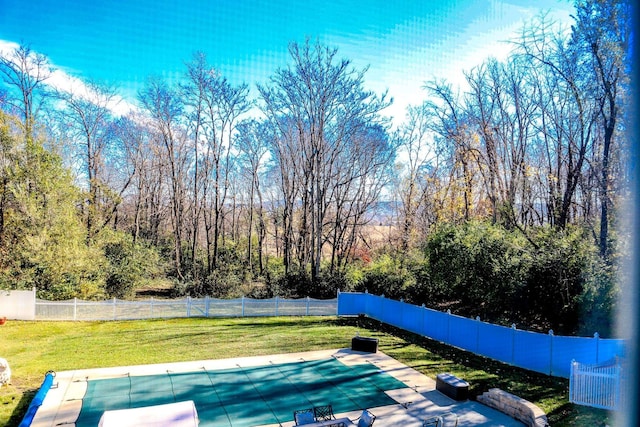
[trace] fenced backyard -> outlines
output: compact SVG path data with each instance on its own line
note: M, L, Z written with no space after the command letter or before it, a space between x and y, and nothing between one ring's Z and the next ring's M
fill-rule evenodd
M122 366L285 354L347 347L355 335L380 339L378 350L434 379L438 373L449 372L470 381L470 393L474 396L495 387L511 392L536 404L548 414L551 425L558 427L581 425L600 425L614 416L606 410L568 404L568 380L510 367L398 329L368 318L325 316L268 317L206 318L201 317L120 321L79 322L63 321L9 321L0 328L0 346L3 355L12 365L16 381L12 386L0 388L0 402L8 402L0 407L0 425L17 426L34 394L48 370L60 371L114 366L114 362Z
M499 361L536 372L570 379L575 403L610 409L620 408L621 370L607 367L610 360L625 356L625 341L620 339L601 339L596 331L593 337L555 336L551 330L546 334L520 330L514 325L508 327L482 322L479 318L471 319L410 304L367 293L338 293L337 298L325 300L308 298L296 299L273 298L269 299L240 298L228 300L208 298L189 298L170 300L125 301L116 299L105 301L84 301L76 299L67 301L48 301L35 299L35 290L13 294L19 301L9 301L10 295L0 295L0 310L9 305L22 307L23 311L36 320L122 320L190 317L328 316L366 316L387 324Z
M36 299L34 291L14 291L0 295L0 317L9 309L13 310L11 318L30 320L124 320L181 317L246 317L269 316L353 316L364 315L399 328L484 356L509 364L541 373L568 378L574 361L584 364L598 364L625 355L625 342L621 339L602 339L596 332L593 337L555 336L551 330L546 334L516 329L515 325L508 327L483 322L479 319L470 319L447 312L442 312L367 293L353 293L339 292L337 298L324 300L308 298L294 299L278 298L264 299L240 298L227 300L208 298L188 298L169 300L152 299L140 301L131 301L114 299L105 301L84 301L76 299L65 301L48 301Z

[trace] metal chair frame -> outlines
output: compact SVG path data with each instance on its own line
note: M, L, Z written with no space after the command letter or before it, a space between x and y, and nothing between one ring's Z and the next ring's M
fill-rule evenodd
M376 418L376 416L372 413L366 409L365 408L362 412L362 413L357 419L356 417L356 421L360 420L365 413L368 414L368 415L370 419L371 420L369 424L366 425L366 427L370 427L373 425ZM354 420L354 424L358 425L360 427L360 426L359 422L355 422Z
M451 427L457 427L458 423L458 417L455 413L451 412L446 412L439 415L431 417L423 421L422 427L445 427L445 420L447 416L454 416L455 418L454 423Z
M317 406L313 408L315 420L318 421L323 421L335 419L334 413L333 412L332 405L324 405L320 406Z

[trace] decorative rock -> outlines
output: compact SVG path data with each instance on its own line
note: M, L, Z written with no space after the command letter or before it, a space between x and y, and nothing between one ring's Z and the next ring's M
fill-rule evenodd
M8 363L6 359L0 358L0 386L7 384L9 384L11 380L11 370Z
M549 426L548 420L545 413L538 407L532 403L522 398L497 388L493 388L477 397L478 402L502 412L509 416L518 420L530 427L545 427Z

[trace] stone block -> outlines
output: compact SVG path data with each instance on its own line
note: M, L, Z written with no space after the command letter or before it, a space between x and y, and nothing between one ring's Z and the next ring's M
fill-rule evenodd
M522 422L529 427L545 427L549 426L546 414L538 407L534 404L522 398L497 388L493 388L477 397L478 402L495 409Z

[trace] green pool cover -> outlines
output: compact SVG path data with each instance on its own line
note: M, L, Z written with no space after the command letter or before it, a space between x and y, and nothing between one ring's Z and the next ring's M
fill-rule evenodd
M150 406L189 400L194 401L202 427L244 427L280 423L293 420L293 410L331 404L336 413L388 405L396 403L383 392L387 390L406 388L405 384L380 370L372 364L346 366L335 359L331 359L242 368L176 373L169 372L161 375L133 376L89 381L76 427L96 426L104 411Z

